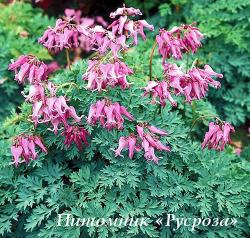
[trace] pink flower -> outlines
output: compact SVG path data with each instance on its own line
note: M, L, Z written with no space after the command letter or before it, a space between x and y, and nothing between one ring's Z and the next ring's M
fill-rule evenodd
M153 162L158 163L159 158L155 155L155 150L170 152L171 151L170 147L163 144L161 142L158 138L160 138L155 134L157 134L160 136L166 136L167 134L167 132L163 130L159 129L154 126L150 126L146 124L140 124L142 125L137 125L137 131L142 141L142 142L141 146L144 151L144 155L145 159L155 161ZM146 131L146 132L144 131L145 129Z
M131 16L142 15L141 11L138 9L133 8L131 7L127 8L125 5L125 3L122 8L118 8L114 13L113 11L110 15L110 18L115 18L117 16Z
M163 29L160 30L160 34L156 36L156 40L158 44L159 54L161 54L163 58L163 63L167 59L171 57L172 57L178 60L182 59L182 53L189 52L195 53L197 49L201 46L201 41L204 37L202 33L200 32L198 28L194 27L191 25L182 25L179 27L175 27L171 29L173 30L167 31Z
M82 149L82 144L88 145L87 137L89 134L87 130L83 127L77 126L68 126L62 134L65 138L64 144L69 148L72 143L74 142L76 145L79 151L83 150Z
M193 52L191 53L195 53L197 49L201 46L201 41L204 37L204 36L199 30L199 28L195 27L194 27L191 25L182 25L183 33L184 31L184 36L182 39L182 41L185 47L185 50L189 51L190 50Z
M130 86L129 85L126 78L128 74L129 75L133 73L132 69L129 68L126 64L119 60L112 63L103 64L96 60L93 61L91 59L89 62L89 66L86 73L83 75L83 79L87 81L88 81L87 89L101 91L105 89L109 86L113 88L120 85L121 89L125 89Z
M166 102L164 101L168 100L171 104L172 106L176 107L177 105L177 104L172 97L170 93L170 91L168 83L164 81L156 82L158 81L149 81L147 86L143 89L145 90L144 95L145 97L147 94L151 94L152 98L152 102L153 104L157 102L157 98L159 98L159 101L162 107L164 107L166 106Z
M104 33L97 33L93 35L92 41L94 41L94 46L95 44L96 48L95 50L99 52L102 56L104 54L109 50L111 50L112 53L114 58L117 59L118 59L118 52L123 51L128 49L128 47L126 44L126 36L123 35L116 37L110 32L106 31L104 35Z
M144 130L142 126L141 125L137 125L136 128L137 133L142 140L144 136Z
M96 16L95 18L96 22L100 24L104 27L107 27L108 25L108 24L104 19L102 16Z
M33 102L40 101L40 100L44 101L45 99L45 91L43 85L40 83L36 83L38 84L31 85L29 89L29 93L30 94L26 95L22 92L23 95L26 99L26 101Z
M60 66L57 61L53 61L47 65L48 69L47 71L49 75L50 74L60 69Z
M73 106L68 106L66 100L67 99L63 96L59 96L61 97L47 97L44 102L42 101L38 101L33 104L33 107L32 120L36 126L41 123L46 123L50 122L53 126L52 132L53 130L56 135L57 133L60 125L63 124L66 129L68 126L68 119L72 119L76 122L80 122L82 117L77 116L75 109Z
M160 129L159 129L152 125L151 126L147 126L147 130L148 128L152 133L157 134L161 136L165 136L169 134L164 130Z
M136 141L137 141L135 136L132 134L128 137L128 144L129 154L129 158L132 159L134 155L134 151L136 150Z
M79 47L85 51L88 52L92 50L94 46L94 39L92 39L92 37L94 38L92 30L92 28L94 28L96 23L98 23L102 25L103 27L107 27L107 23L101 16L97 16L94 18L85 17L81 17L82 13L80 10L68 9L66 9L65 12L65 16L72 19L76 22L78 30L81 34L80 33L78 37L79 43Z
M141 149L135 144L137 143L137 139L135 135L133 134L131 134L127 137L125 137L123 136L119 138L119 143L118 147L115 151L115 156L122 156L121 153L122 150L126 148L128 148L129 156L130 159L132 159L135 151L139 151Z
M87 123L95 125L97 121L99 121L102 127L103 127L109 130L116 128L120 130L123 129L123 124L124 120L123 116L127 117L129 121L133 121L134 119L132 115L127 111L125 107L122 106L118 103L113 103L109 100L108 99L104 99L100 101L98 101L90 106L89 114L87 119Z
M115 36L120 36L124 35L127 38L133 37L133 45L137 45L138 43L138 34L143 38L141 39L146 40L146 36L144 32L144 28L146 28L150 30L151 31L155 30L154 29L153 25L148 24L145 20L141 20L135 21L128 19L126 15L125 16L121 16L118 20L116 20L111 24L109 25L107 29L112 29L112 34Z
M133 42L134 45L137 45L138 44L137 35L139 34L145 42L146 38L146 36L144 32L144 28L146 28L151 31L154 31L154 26L149 24L144 20L138 20L138 21L134 23L134 25L133 30L127 29L129 33L127 34L131 35L134 41ZM126 30L126 25L125 28Z
M242 151L241 148L235 148L234 151L235 154L239 156L240 156Z
M150 143L144 138L142 142L142 147L144 150L145 151L144 156L146 160L153 161L154 163L158 163L159 159L155 154L155 150L154 147L150 146Z
M180 40L174 38L171 33L163 29L161 29L160 32L160 34L156 36L156 40L158 44L158 50L160 55L162 55L163 59L162 61L165 62L165 60L170 58L171 56L178 60L181 59L182 59L182 51L183 47Z
M166 78L169 82L169 86L174 89L174 93L177 95L181 95L181 94L185 96L187 102L192 102L190 101L203 98L206 96L209 86L216 88L220 88L220 82L214 80L211 76L215 76L221 78L224 76L217 73L212 70L210 66L205 65L204 69L194 68L185 73L175 64L164 64L164 73Z
M121 153L122 150L128 146L128 143L127 138L122 136L122 137L119 138L119 144L118 148L115 150L115 154L116 158L118 156L122 156Z
M69 17L65 17L64 19L58 19L54 28L49 27L44 33L44 35L40 38L39 38L38 42L43 45L49 50L56 52L54 53L61 51L65 48L76 48L80 45L78 40L80 33L77 22L73 19Z
M47 78L48 72L48 67L42 62L38 60L36 56L30 55L22 55L15 61L10 64L8 69L10 70L14 70L15 72L15 79L18 83L23 84L25 81L26 78L28 80L30 84L39 82L43 81Z
M155 162L156 163L158 163L159 158L155 155L155 150L170 152L171 151L170 147L165 145L159 140L159 136L165 136L167 135L167 132L163 130L159 129L154 126L150 126L145 123L141 123L136 126L136 130L138 135L131 134L127 137L120 137L119 141L119 145L117 149L115 151L115 156L121 156L121 152L124 148L128 148L129 152L129 158L133 158L135 150L137 152L141 150L142 148L144 151L144 156L146 160L151 160ZM159 135L158 137L157 134Z
M227 122L222 122L218 124L214 122L210 122L209 125L209 130L205 135L205 136L204 140L202 144L202 148L208 147L209 149L213 149L221 151L224 150L225 144L227 144L231 142L230 135L230 133L235 132L234 127Z
M81 21L81 17L82 13L81 10L67 9L66 8L64 12L66 17L74 19L76 23L77 22L79 25Z
M47 95L45 93L46 89L50 94L50 96L55 96L56 90L55 85L50 82L46 82L48 83L38 83L34 84L29 87L29 94L27 95L25 95L23 91L22 93L25 98L25 101L32 103L39 101L40 101L44 102L46 98Z
M37 136L23 134L14 138L13 143L11 148L11 152L14 158L14 163L17 167L18 165L18 164L24 162L19 160L21 158L23 158L26 163L30 162L30 159L34 160L36 159L38 155L35 149L36 145L45 153L47 153L47 149L46 148L43 144L41 138Z

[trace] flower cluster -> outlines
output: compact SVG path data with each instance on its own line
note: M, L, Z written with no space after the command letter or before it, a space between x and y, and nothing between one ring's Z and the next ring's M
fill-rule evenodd
M79 123L80 122L82 117L77 116L75 109L73 106L68 106L66 100L67 99L63 96L58 96L60 97L47 97L44 102L42 101L38 101L33 104L33 111L32 116L31 116L35 126L39 123L46 123L50 122L51 123L53 127L52 131L56 134L57 134L60 125L63 124L67 129L68 125L68 120L69 118L73 118L75 122Z
M153 25L148 24L145 20L139 20L135 21L128 18L128 16L133 16L142 15L141 10L137 9L131 7L126 9L125 4L122 8L118 8L116 11L111 13L110 16L112 18L119 17L118 19L113 21L113 23L109 25L107 29L111 29L113 35L118 35L122 36L123 35L127 37L125 38L133 38L133 43L132 41L133 46L138 44L138 33L142 38L144 40L146 40L146 36L144 32L144 28L146 28L150 30L151 31L155 30L154 29Z
M133 70L129 68L126 64L119 60L114 62L115 63L108 63L104 64L97 60L90 60L89 63L88 68L86 72L83 76L83 79L88 81L88 84L86 88L90 90L96 90L100 91L106 89L108 85L109 86L113 88L120 85L121 89L125 89L130 86L129 85L126 78L128 74L129 75L133 73Z
M125 53L131 45L138 45L138 36L146 40L144 29L153 31L154 27L143 20L132 20L131 17L143 15L139 9L127 8L125 5L110 14L110 18L115 19L105 30L107 23L100 17L93 19L81 17L81 11L66 9L64 18L57 20L54 28L49 27L38 41L51 51L58 52L64 49L81 47L87 51L92 50L97 51L88 62L88 68L82 79L87 82L86 89L94 91L105 91L110 88L119 87L124 90L130 86L126 78L134 72L121 60L120 53ZM167 99L175 108L177 104L170 93L177 95L184 95L187 102L204 98L207 93L209 86L220 88L220 82L214 80L213 77L222 78L224 75L214 72L208 64L202 69L196 67L186 68L185 72L175 64L165 61L171 57L177 60L181 60L184 53L195 53L200 46L203 35L198 28L191 25L182 25L169 31L161 29L155 40L162 58L164 72L162 81L152 80L152 70L150 70L150 80L144 90L144 96L151 94L153 103L159 102L165 108ZM83 127L79 125L83 116L78 116L74 107L68 105L68 100L64 95L58 96L55 85L48 80L48 74L59 65L52 65L51 69L45 64L32 55L22 55L19 59L9 65L9 69L15 71L15 80L23 84L27 78L30 84L28 95L23 94L27 102L33 104L31 119L35 126L41 123L52 125L52 130L56 135L60 129L64 131L60 134L65 137L64 145L69 148L73 142L77 147L81 152L83 145L88 145L88 131ZM129 158L133 159L135 152L142 151L146 160L158 163L160 157L156 156L156 151L171 152L170 147L161 141L162 137L167 136L167 132L151 125L147 122L136 123L136 129L127 136L120 136L118 146L115 152L115 156L122 156L121 152L127 148ZM93 125L99 123L104 128L108 130L118 129L123 131L125 118L132 122L136 120L125 107L113 101L103 95L104 99L96 101L90 107L86 123ZM11 150L14 157L14 162L17 166L21 156L27 162L37 158L36 145L40 147L43 152L48 152L38 136L22 135L15 138ZM226 143L230 143L230 134L235 129L227 122L209 123L209 129L202 144L202 148L208 147L218 150L223 150ZM96 25L95 20L103 25Z
M119 8L114 12L110 13L110 18L115 18L117 16L125 16L127 20L127 16L131 16L142 15L141 11L138 9L136 9L132 7L128 7L128 9L124 4L123 7Z
M41 38L40 37L38 42L46 47L48 50L56 52L62 51L65 48L76 48L80 45L78 39L80 34L77 23L71 18L66 17L63 19L58 19L54 28L49 27L44 33L42 37Z
M231 142L230 135L230 133L235 132L235 131L234 127L227 122L221 122L217 123L213 122L210 122L209 125L209 130L205 135L205 136L204 140L202 144L202 148L208 147L210 149L214 149L220 151L224 150L226 144Z
M123 7L118 9L114 12L110 14L111 19L119 16L119 20L116 20L107 27L112 31L106 30L100 26L96 26L91 28L83 26L81 26L80 31L82 34L89 38L89 40L93 46L93 48L99 55L99 59L90 60L88 63L89 64L87 72L83 76L84 80L88 81L88 85L87 88L91 90L96 90L100 91L104 89L108 86L114 87L119 86L123 89L128 88L128 83L125 76L132 74L134 72L129 68L119 58L119 52L128 50L127 40L132 36L134 44L137 44L137 35L140 34L145 41L146 37L143 31L144 27L153 30L153 26L149 25L145 20L141 20L135 21L129 19L128 16L142 15L139 9L129 8ZM103 63L103 59L108 52L112 54L111 58L112 62L109 62L105 64Z
M96 24L94 23L98 23L100 24L104 27L107 27L108 24L107 23L101 16L96 16L95 18L83 17L82 18L82 14L81 10L77 10L77 11L73 9L66 9L65 12L65 16L69 18L73 19L80 28L82 27L86 29L91 28L93 28ZM89 34L80 34L78 39L79 41L79 47L85 51L86 52L88 52L92 50L93 46L93 41L90 40Z
M128 50L128 46L126 43L126 37L125 35L117 36L113 35L111 31L106 30L100 26L97 26L93 28L86 32L86 29L82 28L82 33L89 37L90 41L93 46L93 50L97 51L101 56L102 56L110 51L111 51L112 55L113 55L114 59L118 59L118 52L120 51L124 51Z
M149 126L145 125L141 124L143 125L137 125L137 127L136 129L139 136L142 141L142 143L141 145L144 151L144 156L146 160L151 160L156 163L158 163L159 158L155 155L155 149L160 151L164 151L169 152L171 151L170 147L163 144L161 142L159 139L159 136L166 136L167 134L168 133L164 131L157 128L153 126ZM146 133L145 130L145 129L147 129Z
M129 137L123 137L125 136L120 137L119 142L118 148L115 151L115 156L122 156L121 153L123 149L128 148L129 154L129 158L133 159L134 153L135 151L139 151L144 150L144 156L146 160L152 161L156 163L158 163L159 158L155 155L155 150L170 152L171 151L170 147L165 145L159 140L159 136L166 136L167 132L163 130L159 129L154 126L150 126L144 123L141 123L136 126L137 135L133 134L133 133L128 136Z
M174 89L174 93L177 95L185 95L186 101L190 103L191 101L196 99L198 100L206 96L208 90L208 86L211 86L215 88L220 88L220 82L214 80L212 77L213 76L220 78L223 78L223 75L215 72L212 69L209 65L204 65L204 69L194 68L190 70L186 73L183 72L182 69L175 64L169 64L164 64L164 71L166 79L169 81L169 86Z
M85 143L83 144L88 145L87 137L89 134L87 130L83 127L77 126L68 126L68 127L64 129L66 130L62 132L62 135L66 137L65 138L64 144L69 148L72 143L74 142L76 145L79 151L83 150L82 149L82 143Z
M61 124L63 124L66 129L68 126L68 119L72 118L76 123L81 122L81 117L77 116L74 106L68 106L66 100L67 99L63 96L56 97L56 89L55 85L48 80L48 68L45 63L38 60L35 56L29 55L23 55L17 60L9 65L9 70L15 70L16 74L15 78L21 83L25 83L25 78L27 77L30 84L28 96L22 93L26 101L33 104L33 111L31 117L33 122L36 128L38 123L51 123L53 127L52 131L56 134ZM27 137L18 137L14 139L14 144L11 150L13 155L15 159L15 164L19 163L18 162L18 158L22 155L26 162L29 162L29 158L35 159L37 156L34 149L35 148L34 143L41 147L44 152L46 150L42 148L43 145L38 137L34 136L29 136ZM16 71L20 68L19 72Z
M119 138L119 143L118 147L115 151L115 156L122 156L121 153L124 148L128 148L129 154L129 158L132 159L134 155L134 151L140 151L141 149L137 144L136 146L137 141L137 137L133 134L131 134L127 137L125 137L123 136Z
M45 63L42 62L38 60L36 56L30 55L22 55L15 61L14 61L10 64L9 65L8 69L11 70L15 71L15 80L20 84L24 84L26 78L28 80L30 84L43 81L47 78L48 72L47 73L48 68Z
M50 82L45 82L47 83L38 83L30 85L29 90L29 91L28 95L25 95L22 91L23 96L25 97L25 101L32 103L39 101L45 102L46 96L46 89L49 91L50 95L55 96L56 90L56 89L55 85Z
M165 29L161 29L159 35L157 35L156 40L158 44L159 50L159 54L161 54L163 58L163 62L171 57L172 57L178 60L182 59L182 53L190 52L195 53L197 49L201 46L201 41L204 37L197 27L193 27L192 25L182 25L179 27L175 27L170 30L171 31L166 31Z
M41 138L37 136L31 135L22 134L14 138L13 143L11 148L11 152L14 158L14 163L17 167L19 163L26 162L26 163L30 162L31 159L34 160L36 159L38 155L36 151L36 146L37 146L45 153L47 153L47 149L46 148L43 144ZM19 159L23 157L24 161L20 161Z
M162 107L165 107L166 105L166 99L167 101L168 99L172 106L176 107L177 105L177 104L172 97L169 90L169 84L165 81L149 81L147 86L145 88L144 86L145 93L144 91L144 96L151 94L152 98L152 99L151 103L154 104L158 101L155 99L159 98L159 101Z
M128 120L133 121L134 117L128 112L124 106L122 106L118 103L113 103L108 99L98 100L95 104L92 104L90 108L89 113L87 120L88 123L91 124L95 125L97 121L99 121L102 127L111 130L115 128L119 130L123 129L124 118L122 117L125 116Z
M160 82L158 81L151 81L152 75L152 66L150 65L150 80L145 88L144 96L150 93L152 96L152 103L155 103L157 98L159 98L159 102L163 108L166 104L165 99L169 100L172 106L177 106L170 93L171 90L176 96L183 95L185 96L185 101L190 103L194 100L199 100L205 97L207 94L209 86L216 88L220 88L221 84L212 77L223 78L223 75L215 72L209 65L205 65L203 69L192 66L189 70L188 60L187 63L185 73L181 67L179 67L174 63L166 62L166 60L172 57L176 60L181 60L183 57L183 53L192 53L194 54L201 45L201 41L205 36L198 30L200 29L192 25L182 25L178 27L174 27L170 30L161 29L156 37L155 47L158 43L158 49L159 53L162 57L162 63L164 71L164 80ZM232 126L227 122L223 124L221 130L219 125L212 123L209 124L209 131L206 135L201 148L208 146L209 149L213 148L217 150L223 150L225 145L229 140L228 136L230 131L234 131ZM150 64L152 63L153 52L155 48L154 46L151 55Z
M175 27L169 31L162 29L160 30L160 34L156 36L156 42L158 45L159 52L162 56L162 63L164 71L164 81L158 82L150 81L144 89L145 91L144 95L151 93L152 97L152 103L156 103L156 99L158 96L161 106L165 107L166 103L165 100L168 99L172 106L177 106L171 95L171 89L175 95L184 95L187 102L191 103L192 100L198 100L206 96L209 86L216 88L220 88L220 82L214 80L213 77L223 78L223 74L215 73L209 65L205 65L203 69L196 68L186 69L186 72L183 72L182 68L173 63L165 63L166 59L172 57L178 60L182 59L182 54L191 52L195 53L197 49L201 46L201 39L203 39L203 35L198 28L191 25L182 25L179 27ZM152 78L151 71L150 72L150 79Z

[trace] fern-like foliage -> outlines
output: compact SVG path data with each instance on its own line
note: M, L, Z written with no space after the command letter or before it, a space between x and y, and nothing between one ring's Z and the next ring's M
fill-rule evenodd
M190 137L190 120L198 115L185 108L174 110L169 106L159 111L158 106L150 104L150 99L142 97L140 87L145 83L139 81L136 73L128 79L135 84L125 91L117 89L107 92L102 95L85 90L86 85L81 78L82 74L86 69L86 61L80 62L51 79L57 85L67 85L58 89L59 94L66 95L79 114L87 115L90 105L99 98L105 95L127 107L138 120L148 121L152 124L168 131L169 136L164 140L172 146L172 152L167 154L158 153L162 157L158 165L146 161L141 153L137 153L133 160L129 159L126 152L120 157L114 157L113 149L117 147L117 142L120 136L128 134L128 130L134 126L127 122L123 131L106 131L101 128L84 125L91 133L91 144L80 153L74 145L68 149L64 146L64 140L60 133L56 136L43 125L38 127L34 133L42 135L49 152L28 165L21 165L17 170L9 165L11 161L9 138L13 135L34 129L31 123L25 120L31 109L29 104L23 104L21 114L14 115L5 122L4 127L5 133L1 135L1 171L0 175L1 187L0 193L1 209L0 233L5 237L18 235L22 237L100 237L193 237L243 237L247 232L247 204L249 200L248 183L249 163L235 156L229 146L225 152L201 151L199 143ZM116 218L123 217L148 217L148 226L134 226L123 227L105 226L93 227L89 226L73 227L57 227L58 217L62 213L69 213L76 217ZM159 217L166 219L169 212L179 217L207 217L216 218L235 217L238 221L235 226L227 227L200 226L194 231L187 227L182 227L176 231L174 223L170 227L164 226L158 226L154 221ZM194 106L202 110L210 110L208 101ZM131 67L136 69L137 62L127 55L127 62ZM141 64L146 66L147 58Z

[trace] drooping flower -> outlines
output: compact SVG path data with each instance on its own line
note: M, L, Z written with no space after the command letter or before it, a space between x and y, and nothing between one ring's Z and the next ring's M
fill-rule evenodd
M42 37L40 38L39 38L38 42L43 45L49 50L53 51L56 53L63 50L65 48L77 48L79 45L79 35L81 34L78 28L78 25L74 18L65 17L64 19L58 19L54 28L49 27L44 33Z
M128 7L128 9L125 5L125 3L122 8L118 8L115 12L110 13L110 18L115 18L117 16L131 16L142 15L141 11L138 9L132 8L134 7Z
M144 95L145 97L147 94L151 94L152 96L152 102L153 104L157 102L157 98L159 98L160 103L162 107L165 107L166 105L166 99L167 101L168 99L172 106L176 107L177 105L177 104L172 97L170 93L169 86L167 82L163 81L158 82L156 81L149 81L147 86L143 89L145 90Z
M171 151L170 147L163 144L159 139L160 136L166 136L167 132L161 129L159 129L152 125L148 125L147 123L141 123L136 126L137 135L133 134L131 134L127 137L122 136L119 140L119 144L117 149L115 151L115 156L122 156L121 151L126 148L128 148L129 154L129 158L133 159L134 153L135 152L137 152L143 149L144 151L144 156L146 160L150 160L156 162L154 163L158 163L159 158L155 155L155 150L162 151L170 152Z
M14 138L11 149L11 152L14 158L14 163L17 167L19 163L26 162L26 163L30 162L31 159L34 160L38 157L38 155L36 151L36 146L37 146L45 153L47 153L47 150L39 136L29 135L23 134ZM24 161L20 161L20 157L24 159Z
M199 28L192 26L195 24L190 24L192 25L182 25L183 33L184 35L182 39L182 42L185 47L185 49L183 50L190 51L193 53L195 53L200 46L201 48L201 41L204 37L204 36L199 30Z
M87 119L87 123L95 125L97 121L99 121L102 127L103 127L109 130L116 128L120 130L123 129L124 118L122 117L125 116L128 120L132 121L134 120L133 116L129 113L125 107L120 105L119 103L113 103L108 99L104 99L98 101L90 106L89 114Z
M128 47L126 43L126 36L122 35L117 37L112 34L112 32L106 31L104 33L100 32L95 32L95 33L92 37L93 45L95 46L94 49L100 53L102 55L106 54L110 49L114 58L114 59L118 59L118 52L128 50Z
M242 151L241 148L236 148L235 147L234 152L237 156L240 156Z
M101 26L106 27L108 26L108 24L104 19L102 16L96 16L95 19L97 23L101 24Z
M57 61L53 61L47 65L48 69L47 71L49 75L50 74L60 69L60 66Z
M202 148L203 150L206 146L207 147L210 149L214 149L220 151L224 150L226 144L227 144L231 142L230 134L236 130L234 128L230 123L226 122L210 122L209 125L209 130L210 131L206 132L204 140L202 144Z
M79 39L78 37L79 43L79 47L86 52L88 52L92 50L94 45L94 41L92 38L91 31L92 29L96 24L97 23L102 25L100 26L107 27L107 23L101 16L97 16L94 18L86 17L82 17L82 13L81 10L77 10L77 11L73 9L66 9L65 12L65 16L74 20L78 26L78 29L81 34L79 34ZM84 31L82 30L83 28L84 30Z
M69 18L74 19L74 20L77 24L82 25L89 27L91 27L95 25L95 21L96 22L100 24L104 27L108 26L107 25L107 22L104 20L102 16L88 17L82 17L82 12L81 10L69 9L65 9L64 14L65 12L65 16Z
M89 144L87 140L87 136L90 135L87 130L83 127L79 126L68 126L68 127L64 129L66 130L62 132L62 135L66 137L65 138L64 144L69 148L72 143L75 143L79 151L83 150L82 149L82 146L83 144L87 146Z
M123 8L119 8L114 12L110 14L111 19L112 18L116 18L114 17L118 16L120 17L116 20L115 20L109 25L107 29L111 29L114 36L120 36L125 35L127 39L128 38L132 37L133 39L132 45L137 45L138 43L138 34L143 38L141 39L146 40L146 36L144 32L144 28L146 28L150 30L151 31L155 30L154 29L153 25L148 24L145 20L141 20L135 21L128 18L128 16L131 16L142 15L142 14L139 9L130 8L126 8L125 5Z
M119 138L119 143L118 147L115 151L115 156L122 156L121 153L122 150L126 148L128 148L129 156L130 159L132 159L134 155L134 152L137 151L137 152L140 151L140 148L137 144L136 146L137 141L137 137L133 134L131 134L127 137L125 137L123 136Z
M81 10L69 9L65 9L64 13L66 17L73 19L74 19L74 21L78 24L82 23L81 22L81 17L82 13Z
M161 54L163 58L163 62L171 57L172 57L178 60L182 59L182 53L189 52L195 53L197 49L201 46L201 40L202 40L204 36L203 35L199 30L200 29L191 25L182 25L179 27L174 27L169 31L164 30L166 29L160 29L159 33L160 34L156 36L156 40L158 44L159 55L160 54Z
M215 88L220 88L220 82L214 80L212 77L213 76L220 78L223 78L223 75L215 72L212 69L209 65L204 65L204 69L194 68L190 70L186 73L183 72L182 69L175 64L169 64L164 64L164 74L166 78L169 82L169 86L174 89L174 93L177 95L185 95L186 101L190 103L193 100L198 100L205 97L207 93L209 85Z
M113 63L109 63L105 64L101 63L97 60L89 60L88 64L89 64L87 71L83 76L84 80L88 81L87 89L100 91L106 89L108 85L109 86L113 88L116 86L120 86L122 90L128 87L129 87L129 85L127 81L127 75L133 74L133 70L129 68L126 64L119 60L118 60Z
M37 83L44 81L47 77L48 73L48 68L44 62L38 60L36 56L30 55L22 55L15 61L14 61L10 64L9 65L8 69L10 70L14 70L15 72L15 80L20 84L24 84L26 78L28 80L30 84Z
M30 94L26 95L22 92L23 96L25 97L25 101L32 103L39 101L45 102L46 96L46 89L50 94L50 96L55 96L56 90L56 89L55 85L48 81L49 82L44 83L40 83L32 84L29 88L29 93Z
M79 117L76 113L75 108L72 106L68 106L66 100L67 99L63 96L59 96L61 97L47 97L44 102L42 101L38 101L33 104L33 111L32 116L31 116L35 126L37 126L37 124L50 122L53 126L52 132L53 131L56 135L57 133L60 125L63 124L66 129L68 126L68 119L72 119L76 122L80 122L82 117Z
M118 147L115 151L115 155L116 157L118 156L122 156L121 154L122 150L128 146L128 142L126 137L123 136L119 138L119 143Z
M152 125L148 125L147 128L151 133L157 134L161 136L166 136L169 134L164 130L160 129Z
M159 140L159 136L166 136L167 132L161 129L156 128L156 127L151 125L151 126L146 123L147 124L141 124L137 125L136 129L139 136L141 140L142 141L141 146L144 151L144 156L146 160L149 160L158 163L159 158L155 155L155 150L170 152L171 151L170 147L165 145Z

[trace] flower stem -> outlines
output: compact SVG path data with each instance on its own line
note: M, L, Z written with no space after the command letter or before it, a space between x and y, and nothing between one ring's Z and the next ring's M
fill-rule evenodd
M66 49L66 56L67 62L67 66L70 70L70 68L71 63L69 55L69 51L70 50Z
M221 122L223 121L219 118L218 117L217 115L209 114L206 115L201 116L197 118L196 118L192 124L192 125L188 134L188 136L191 132L197 121L205 118L214 118Z
M189 58L189 53L185 54L187 55L186 60L186 74L188 72Z
M149 74L150 82L152 79L152 62L155 49L157 44L156 40L155 40L151 51L149 65Z
M71 86L69 87L75 86L75 87L79 86L75 83L71 82L67 82L67 83L62 84L56 87L57 89L62 88L66 86Z

